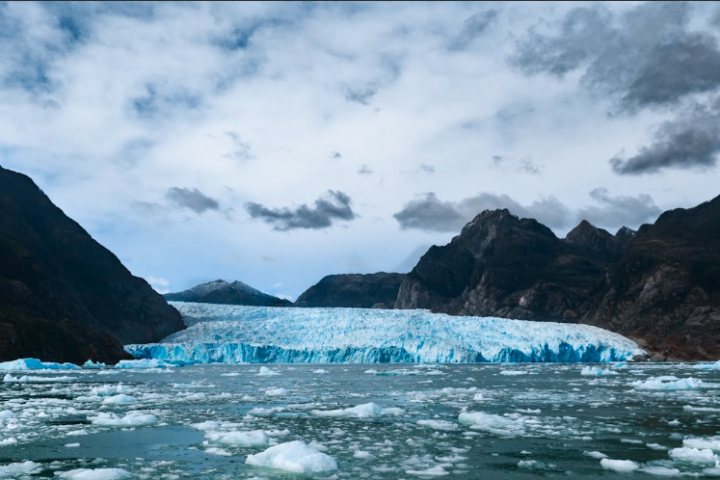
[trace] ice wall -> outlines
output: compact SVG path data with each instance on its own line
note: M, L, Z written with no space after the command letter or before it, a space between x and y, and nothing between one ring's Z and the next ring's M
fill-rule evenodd
M644 352L632 341L617 334L591 326L477 317L463 317L435 314L422 310L388 310L341 308L299 308L253 307L172 302L189 325L188 329L169 336L158 344L127 345L126 350L137 358L153 358L179 363L433 363L502 362L606 362L627 360Z

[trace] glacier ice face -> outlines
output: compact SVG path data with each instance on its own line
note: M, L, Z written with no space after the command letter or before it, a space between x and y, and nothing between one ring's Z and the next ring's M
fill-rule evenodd
M644 352L634 342L617 334L593 326L514 320L486 317L463 317L435 314L422 310L387 310L348 308L302 308L256 307L170 302L180 311L189 327L155 344L126 345L126 350L138 359L155 359L179 364L214 363L457 363L484 362L611 362L627 360Z
M80 370L79 366L69 363L43 362L34 358L24 358L0 363L0 370L5 371L15 371L38 370Z

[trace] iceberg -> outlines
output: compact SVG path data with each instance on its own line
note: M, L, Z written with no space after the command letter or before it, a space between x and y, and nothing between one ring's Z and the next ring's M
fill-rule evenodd
M259 307L171 302L180 312L188 325L187 329L169 336L158 343L126 345L125 349L137 359L163 361L175 364L234 363L468 363L491 362L614 362L629 360L644 353L636 343L622 336L593 326L484 317L465 317L436 314L423 310L390 310L347 308L301 308Z
M34 358L25 358L12 361L0 362L0 370L5 371L16 371L39 370L80 370L79 366L69 363L43 362Z

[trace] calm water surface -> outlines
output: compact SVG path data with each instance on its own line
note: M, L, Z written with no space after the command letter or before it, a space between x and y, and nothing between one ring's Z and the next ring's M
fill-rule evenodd
M720 429L720 370L698 370L691 364L629 364L624 368L599 367L611 375L582 375L580 365L536 364L530 365L267 365L275 375L260 375L259 365L202 365L164 370L39 372L13 373L0 384L0 478L73 478L62 473L83 468L88 475L112 472L98 469L121 468L137 479L274 479L305 478L297 474L245 465L245 458L276 444L300 440L336 459L339 469L310 478L416 479L423 478L473 479L578 478L648 478L666 475L720 476L712 451L686 450L684 459L671 456L670 450L683 447L683 440L702 438L720 446L720 439L712 440ZM656 384L690 378L699 379L684 390L644 390L635 388L653 377ZM600 455L616 460L632 460L639 468L630 474L602 468ZM264 431L257 444L239 445L247 431Z

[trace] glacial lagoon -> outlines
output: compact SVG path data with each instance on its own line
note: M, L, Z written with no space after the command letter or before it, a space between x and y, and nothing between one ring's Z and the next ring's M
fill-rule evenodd
M89 368L66 370L4 371L0 391L0 478L25 479L48 478L79 480L150 479L430 479L629 478L648 478L660 476L719 476L720 372L715 365L632 363L606 364L386 364L364 365L346 364L196 365L161 368ZM125 366L152 367L153 362L139 361Z

